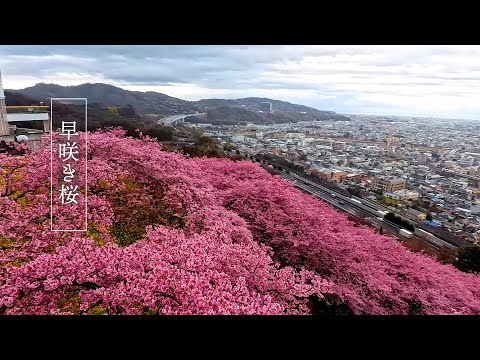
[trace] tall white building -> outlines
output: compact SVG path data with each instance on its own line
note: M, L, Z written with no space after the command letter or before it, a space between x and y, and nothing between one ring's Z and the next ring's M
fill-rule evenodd
M9 127L8 125L6 108L5 101L5 96L3 88L1 73L1 70L0 73L0 136L10 135Z

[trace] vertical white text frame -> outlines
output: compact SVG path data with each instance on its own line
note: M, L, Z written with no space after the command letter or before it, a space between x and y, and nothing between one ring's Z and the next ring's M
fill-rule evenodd
M51 231L70 232L86 232L88 229L88 195L87 197L88 189L88 180L88 167L87 163L88 157L88 123L87 119L88 115L87 106L87 98L51 98L50 107L50 195L51 199L50 203L50 225ZM84 101L85 103L85 171L85 229L53 229L53 132L55 131L53 127L53 101Z

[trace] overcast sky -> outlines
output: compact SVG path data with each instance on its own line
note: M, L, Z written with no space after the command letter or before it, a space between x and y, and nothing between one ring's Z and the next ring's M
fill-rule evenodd
M480 46L277 46L34 46L0 46L0 65L5 89L18 89L33 85L39 82L73 85L89 82L107 83L130 90L155 91L188 100L208 98L268 97L344 113L359 113L446 117L480 119Z

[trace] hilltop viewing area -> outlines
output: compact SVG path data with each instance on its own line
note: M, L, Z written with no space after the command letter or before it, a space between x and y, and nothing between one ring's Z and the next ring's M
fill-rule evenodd
M199 315L480 315L480 102L480 83L473 80L480 57L480 46L312 46L116 45L0 46L0 148L0 315Z
M2 140L8 143L14 141L18 135L26 135L31 149L37 148L42 135L46 133L50 132L50 123L49 106L36 105L24 106L6 106L5 100L5 96L0 70L0 141ZM31 121L38 122L42 121L43 130L40 130L22 127L16 125Z

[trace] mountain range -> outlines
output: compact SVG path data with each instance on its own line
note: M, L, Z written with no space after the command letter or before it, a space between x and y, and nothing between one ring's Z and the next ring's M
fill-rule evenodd
M169 96L161 93L149 91L145 92L127 90L107 84L97 83L90 83L74 86L62 86L54 84L39 83L34 86L19 90L10 90L11 93L18 93L42 101L47 101L51 98L88 98L89 105L110 107L114 106L123 107L131 105L139 115L144 116L162 117L176 114L193 113L206 113L205 118L196 121L218 124L239 123L250 122L258 124L285 123L303 121L341 120L348 121L349 117L330 111L323 111L310 107L273 99L253 97L238 99L204 99L197 101L189 101ZM265 111L265 102L272 103L272 111Z

